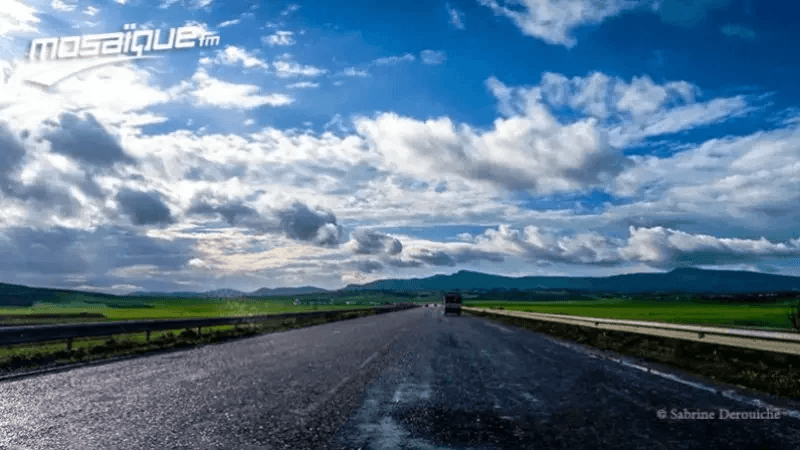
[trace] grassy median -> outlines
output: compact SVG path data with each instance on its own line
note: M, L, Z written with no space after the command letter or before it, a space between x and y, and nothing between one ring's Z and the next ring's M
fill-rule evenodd
M747 327L781 329L791 329L793 325L789 318L789 314L796 302L791 301L776 303L754 304L750 303L738 304L725 304L706 302L665 302L642 300L633 301L617 299L595 301L521 302L495 301L466 302L465 306L484 308L496 308L509 310L541 313L575 315L589 317L629 320L651 321L684 324L732 327Z

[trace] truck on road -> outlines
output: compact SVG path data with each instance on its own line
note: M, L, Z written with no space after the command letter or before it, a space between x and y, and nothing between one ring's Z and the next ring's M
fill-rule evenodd
M447 293L443 295L443 302L445 306L444 314L446 315L450 313L457 315L461 315L461 310L462 298L459 293Z

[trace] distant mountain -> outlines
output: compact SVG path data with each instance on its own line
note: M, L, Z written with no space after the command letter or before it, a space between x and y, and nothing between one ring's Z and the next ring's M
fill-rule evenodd
M246 295L249 297L270 296L289 296L296 295L315 294L324 293L329 291L321 288L310 286L304 286L300 287L286 287L270 289L271 288L262 288Z
M744 271L707 270L692 268L679 268L667 273L628 274L606 277L547 277L533 276L516 278L461 270L453 275L437 275L420 279L393 279L381 280L362 285L349 285L342 290L349 291L425 291L515 289L521 290L560 289L630 293L652 293L659 292L682 293L728 293L800 291L800 277L785 276Z
M163 297L186 298L245 298L275 296L286 296L310 294L314 294L328 292L327 290L311 286L305 286L301 287L262 288L252 292L248 293L232 289L221 289L204 292L137 292L129 295L141 297Z

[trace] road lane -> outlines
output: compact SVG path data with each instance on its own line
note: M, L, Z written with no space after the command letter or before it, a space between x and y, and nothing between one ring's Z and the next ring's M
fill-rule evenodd
M400 312L367 317L266 335L187 350L0 383L0 447L33 449L188 448L307 448L322 444L355 407L366 383L375 376L388 352L387 342L418 321L418 315Z
M755 448L800 449L800 420L787 417L775 420L670 420L668 410L686 408L692 411L752 411L758 409L744 403L599 357L600 351L579 351L584 347L559 341L539 334L469 316L444 317L431 311L424 311L416 332L404 335L394 350L401 357L390 364L369 386L358 409L336 435L328 448L395 449L493 448L570 449L662 449ZM665 421L657 416L659 409L667 409L668 417ZM776 400L757 395L746 399Z
M719 410L743 411L755 409L746 404L583 352L579 346L468 315L444 317L440 308L424 308L333 323L181 351L0 383L0 448L47 449L233 448L242 449L313 448L411 449L517 448L624 449L761 448L800 449L800 420L785 418L774 420L683 421L658 419L658 409Z

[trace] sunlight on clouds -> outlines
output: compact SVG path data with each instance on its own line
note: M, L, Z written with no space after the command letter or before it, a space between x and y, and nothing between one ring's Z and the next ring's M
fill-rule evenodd
M185 81L170 90L172 97L178 99L191 98L196 105L216 107L227 109L250 109L265 106L271 106L275 107L288 105L294 102L293 98L284 94L277 94L261 95L259 86L254 85L229 83L210 76L204 68L199 68L189 82Z
M513 21L523 34L541 39L549 44L556 45L562 45L570 48L576 45L577 41L571 34L577 27L600 23L606 19L638 6L639 2L627 0L611 0L602 2L585 0L566 0L558 2L554 2L547 0L524 0L514 1L478 0L481 4L490 8L497 15L505 16Z
M36 25L41 22L36 13L39 11L20 0L4 0L2 8L0 8L0 37L10 36L13 33L37 33Z

